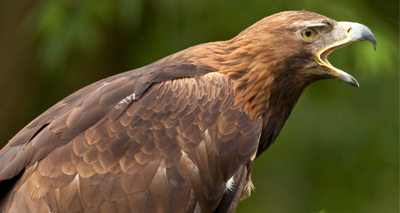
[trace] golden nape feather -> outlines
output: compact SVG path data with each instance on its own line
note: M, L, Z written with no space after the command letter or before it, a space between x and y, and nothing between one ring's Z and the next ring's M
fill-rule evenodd
M361 24L335 21L321 15L304 11L281 12L264 18L228 41L206 43L192 47L164 58L147 66L113 76L94 83L74 93L50 108L20 131L0 152L0 212L234 212L240 200L250 195L253 185L250 178L254 160L274 142L295 104L306 86L319 79L336 78L357 86L357 81L348 74L335 68L326 60L326 56L333 50L355 41L368 40L377 45L371 30Z

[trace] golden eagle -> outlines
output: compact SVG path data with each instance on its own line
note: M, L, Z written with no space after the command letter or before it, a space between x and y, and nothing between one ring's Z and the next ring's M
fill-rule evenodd
M207 43L194 46L166 57L149 65L113 76L94 83L79 90L50 108L20 131L0 152L0 212L234 212L240 200L249 196L252 188L251 172L255 159L274 142L299 97L307 85L321 79L336 78L354 86L359 86L355 78L331 65L326 58L334 50L356 41L369 40L376 48L376 41L371 31L360 23L338 22L318 14L304 11L289 11L268 16L243 31L231 40Z

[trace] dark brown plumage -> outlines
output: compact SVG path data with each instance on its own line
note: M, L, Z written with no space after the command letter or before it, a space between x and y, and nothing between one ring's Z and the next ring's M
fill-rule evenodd
M253 186L250 177L254 159L269 147L276 138L294 106L305 87L316 80L327 78L338 78L350 84L358 85L354 78L330 65L325 58L333 50L355 41L366 40L376 43L370 30L361 24L338 22L317 14L303 11L279 13L265 18L242 32L232 40L198 45L169 56L142 68L119 74L92 84L74 93L52 107L21 130L0 152L0 208L2 212L234 212L239 201L249 195ZM310 31L316 34L310 39Z

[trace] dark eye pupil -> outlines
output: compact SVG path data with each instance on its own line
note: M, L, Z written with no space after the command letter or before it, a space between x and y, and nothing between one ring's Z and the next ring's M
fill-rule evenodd
M311 36L312 33L311 30L307 29L305 33L307 37Z

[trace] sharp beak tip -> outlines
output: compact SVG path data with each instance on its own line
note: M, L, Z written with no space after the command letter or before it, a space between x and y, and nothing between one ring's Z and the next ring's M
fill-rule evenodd
M354 77L343 71L339 70L337 70L336 73L337 78L350 85L358 88L359 87L359 83L358 82Z
M360 86L358 82L357 81L353 86L357 87L358 89Z
M359 88L360 86L357 80L353 77L351 77L351 81L345 82L351 85L352 86Z
M373 44L374 50L375 51L376 51L377 45L376 39L375 38L373 34L372 35L372 31L369 35L368 33L369 36L365 36L367 37L364 39L369 41Z

